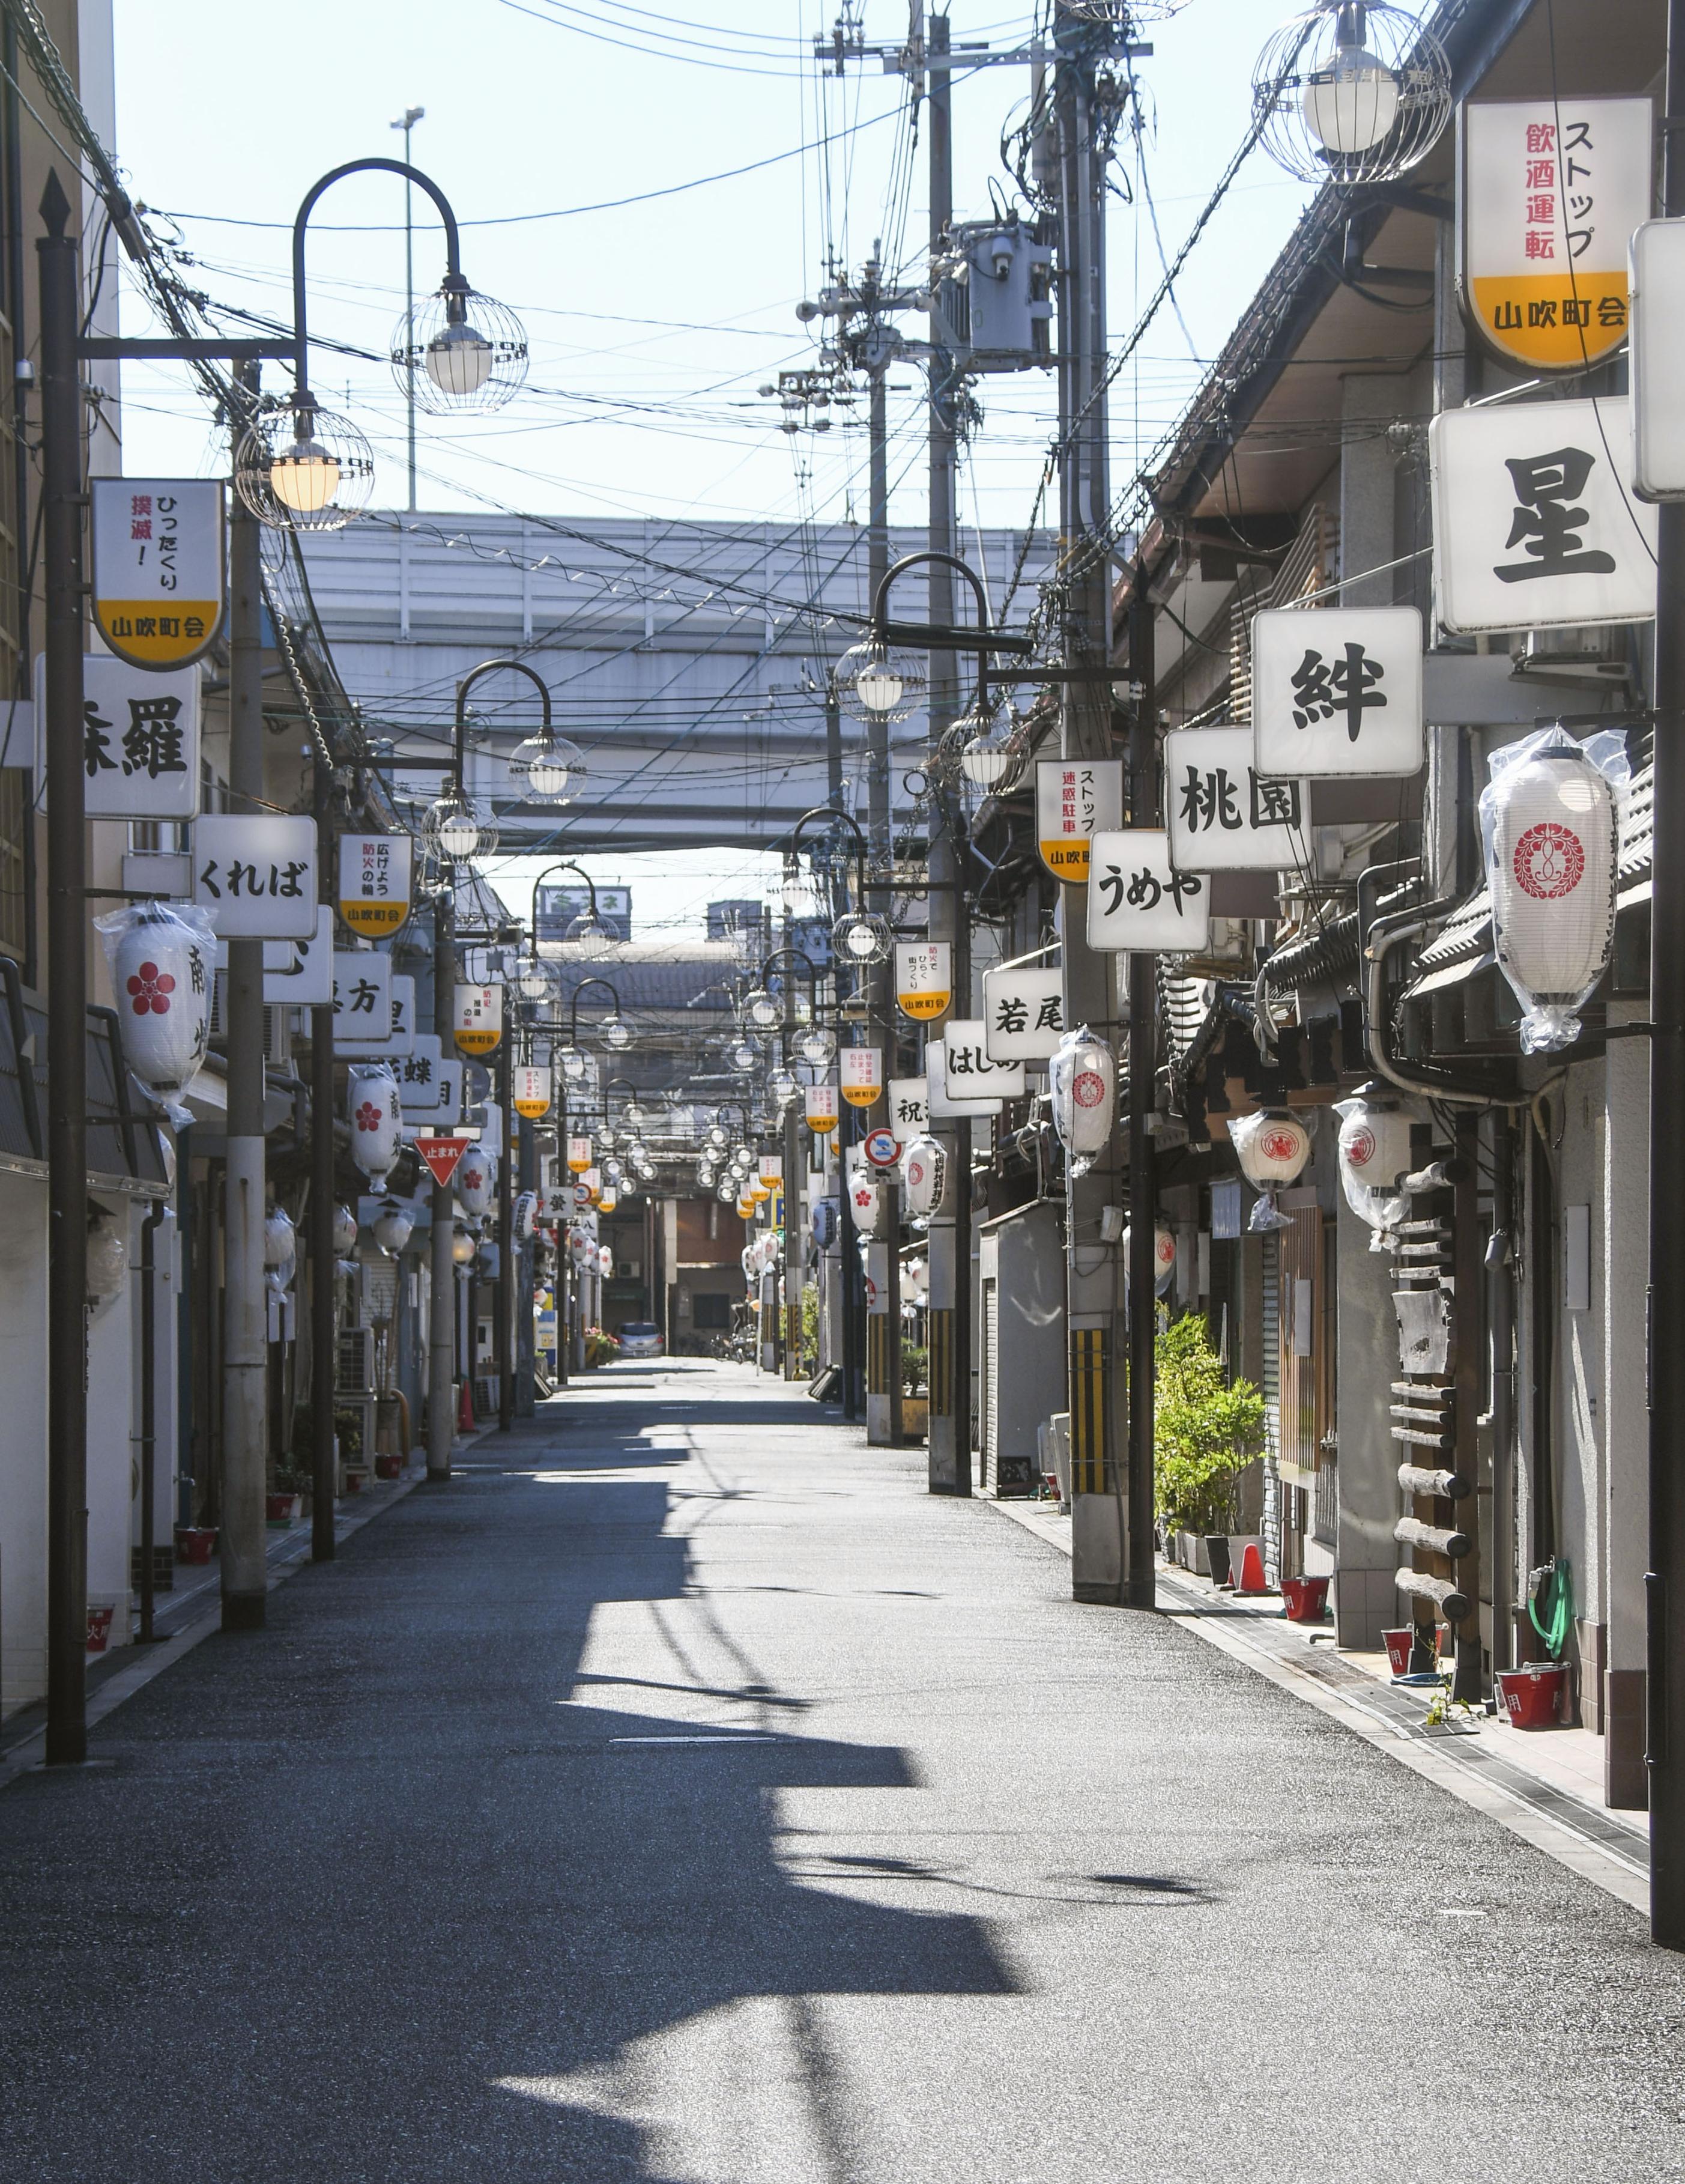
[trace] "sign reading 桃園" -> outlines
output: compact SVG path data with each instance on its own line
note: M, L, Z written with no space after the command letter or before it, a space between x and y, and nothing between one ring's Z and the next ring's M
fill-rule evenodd
M1165 783L1172 856L1180 868L1198 871L1273 871L1301 867L1308 862L1309 784L1299 777L1264 777L1254 765L1253 730L1245 726L1173 730L1165 738Z
M220 482L98 477L90 481L93 620L101 634L119 658L143 669L181 668L191 665L209 650L220 627L224 599L224 495Z
M1627 489L1625 474L1630 457L1630 405L1626 398L1589 398L1447 410L1433 419L1429 432L1437 609L1446 628L1469 632L1648 620L1656 610L1657 511Z
M944 1015L953 998L952 944L943 939L895 944L895 986L898 1006L910 1019L931 1022Z
M1103 951L1185 954L1203 952L1210 946L1210 886L1204 875L1178 870L1172 861L1169 833L1163 829L1120 830L1094 838L1087 907L1088 946Z
M200 676L194 667L161 673L103 654L85 656L83 663L83 793L86 817L179 822L197 818L200 807ZM36 656L37 781L45 790L45 659Z
M983 985L987 1050L991 1061L1009 1064L1049 1058L1056 1050L1064 1034L1063 972L1056 966L1005 966L984 974Z
M340 916L355 933L370 939L386 938L398 932L407 921L410 910L412 859L409 838L399 835L347 835L340 836L338 845L337 896Z
M1092 836L1122 825L1122 760L1043 760L1037 763L1037 844L1043 863L1054 877L1067 883L1081 884L1087 879Z
M219 938L314 938L318 925L317 828L310 817L268 814L253 815L207 814L195 822L193 845L193 900L213 913Z
M1262 610L1252 620L1254 765L1265 776L1411 777L1424 760L1423 633L1421 612L1416 608L1326 608L1314 610Z
M1652 210L1652 106L1648 98L1468 102L1461 110L1460 294L1465 314L1488 347L1504 361L1536 372L1579 370L1612 354L1627 338L1629 308L1628 242Z

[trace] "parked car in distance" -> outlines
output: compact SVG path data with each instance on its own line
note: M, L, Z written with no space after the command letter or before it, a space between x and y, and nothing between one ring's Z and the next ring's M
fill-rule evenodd
M658 1328L654 1323L636 1322L624 1324L617 1330L623 1358L655 1357L662 1355L664 1345Z

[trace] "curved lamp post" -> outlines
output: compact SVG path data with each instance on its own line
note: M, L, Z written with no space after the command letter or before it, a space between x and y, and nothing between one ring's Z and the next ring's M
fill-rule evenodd
M784 1212L782 1268L785 1307L782 1341L784 1378L797 1378L800 1357L802 1253L796 1247L802 1198L797 1184L804 1159L794 1098L781 1101L783 1192ZM810 1020L818 1024L817 969L804 950L787 945L771 953L760 965L759 977L764 992L776 967L787 962L800 965L806 974ZM787 1064L787 1048L795 1022L792 986L787 978L784 991L783 1031Z

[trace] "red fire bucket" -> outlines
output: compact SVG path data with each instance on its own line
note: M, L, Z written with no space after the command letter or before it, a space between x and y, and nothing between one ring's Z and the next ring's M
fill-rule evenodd
M1399 1678L1409 1673L1415 1633L1412 1626L1399 1630L1384 1630L1382 1634L1393 1675Z
M375 1475L382 1480L395 1480L402 1477L404 1462L401 1456L392 1453L378 1455L375 1461Z
M1302 1576L1282 1580L1282 1590L1286 1605L1286 1619L1297 1624L1319 1624L1325 1618L1330 1580L1327 1576Z
M1549 1729L1559 1724L1565 1691L1567 1669L1563 1664L1529 1663L1516 1670L1499 1674L1496 1680L1507 1717L1515 1728L1531 1730Z
M108 1649L115 1609L114 1603L90 1604L86 1607L86 1651L91 1653L103 1653Z
M177 1557L182 1563L203 1565L210 1563L216 1546L218 1534L215 1527L177 1527L175 1534Z

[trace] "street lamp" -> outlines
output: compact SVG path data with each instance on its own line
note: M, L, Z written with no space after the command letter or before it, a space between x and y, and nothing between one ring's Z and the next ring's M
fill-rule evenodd
M1411 14L1383 0L1317 0L1317 4L1280 28L1266 43L1253 75L1254 109L1265 148L1279 165L1300 180L1353 186L1394 181L1421 162L1444 131L1454 109L1450 66L1440 42Z

